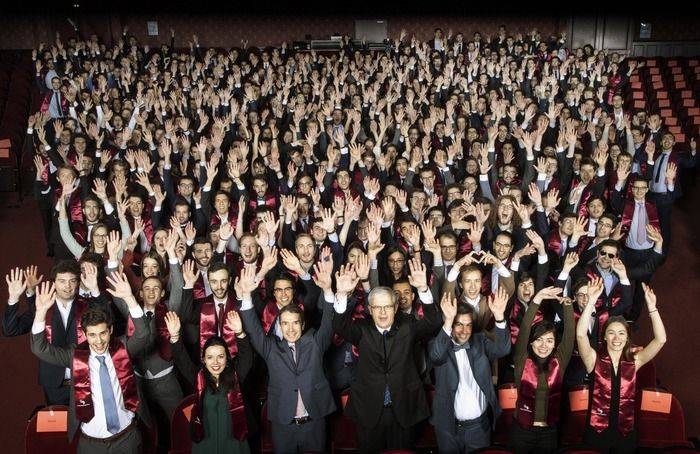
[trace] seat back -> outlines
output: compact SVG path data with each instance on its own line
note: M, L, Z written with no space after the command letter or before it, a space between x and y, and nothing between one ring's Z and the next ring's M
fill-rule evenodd
M493 443L499 445L507 445L511 425L513 424L513 419L514 409L503 409L501 414L497 420L493 438ZM516 387L514 383L506 383L498 386L498 390L515 389Z
M330 419L331 435L331 453L346 451L354 451L358 449L357 438L357 430L353 421L344 415L344 409L351 390L347 389L340 394L342 409L333 414Z
M686 435L684 413L680 402L675 396L671 395L671 405L669 414L642 410L642 394L644 390L638 390L636 398L635 415L637 429L641 446L650 447L677 446L693 446L688 440ZM646 391L657 391L656 388L647 388ZM657 390L663 392L667 392L662 390Z
M171 446L172 452L190 452L192 445L190 426L190 419L192 407L195 397L193 393L182 400L175 409L171 423Z
M63 429L55 432L39 432L37 425L38 419L50 412L66 412L66 418L68 411L68 406L55 405L46 407L35 413L29 421L25 433L25 449L27 454L42 454L46 453L59 454L75 454L77 447L78 436L70 443L68 439L67 429Z

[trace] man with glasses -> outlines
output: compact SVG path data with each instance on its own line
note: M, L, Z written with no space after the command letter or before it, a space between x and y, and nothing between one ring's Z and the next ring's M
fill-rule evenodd
M336 331L358 348L360 360L345 411L357 426L357 434L360 453L374 454L385 449L410 449L413 444L413 426L430 415L423 385L413 360L416 341L433 335L439 327L441 318L433 303L433 298L428 285L425 265L414 259L410 261L409 283L417 289L424 315L421 320L398 311L398 302L394 291L387 287L376 287L369 293L368 302L370 318L352 320L352 310L348 310L348 301L360 279L353 269L344 267L336 274L337 288L333 326Z
M596 224L594 237L586 236L581 240L578 248L578 252L582 263L589 263L596 259L597 249L600 243L608 239L613 239L614 234L616 238L619 232L617 229L618 224L616 216L612 213L606 212L601 216Z

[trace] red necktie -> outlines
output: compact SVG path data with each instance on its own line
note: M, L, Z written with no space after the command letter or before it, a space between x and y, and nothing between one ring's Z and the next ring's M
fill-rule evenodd
M225 308L223 303L219 303L218 319L219 327L219 333L217 333L221 336L223 335L224 325L224 312Z

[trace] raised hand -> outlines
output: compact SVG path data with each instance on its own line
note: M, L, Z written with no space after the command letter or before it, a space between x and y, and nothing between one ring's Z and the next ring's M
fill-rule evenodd
M451 293L445 292L442 296L440 304L442 312L445 318L445 326L451 326L457 314L457 299L453 297Z
M83 287L89 290L94 294L99 294L99 289L97 279L98 274L97 267L93 264L89 262L84 262L84 268L81 274L81 280Z
M137 304L127 278L125 274L121 272L114 273L110 276L107 276L107 280L112 288L108 288L108 292L115 297L125 300L130 307Z
M552 286L550 286L541 289L535 296L532 301L533 303L537 304L541 304L542 301L546 299L556 299L556 297L562 293L563 290L564 289Z
M237 336L243 333L243 326L242 321L238 312L233 310L232 310L227 313L226 322L228 326Z
M286 249L281 249L282 260L285 267L290 270L300 275L304 275L306 272L303 268L299 259L295 254L290 251Z
M110 261L117 261L121 247L120 235L118 231L110 231L108 238L107 245L108 256Z
M416 258L414 258L409 261L409 275L408 277L410 285L416 288L420 292L424 292L428 290L427 282L426 269L426 265L422 263Z
M575 267L578 264L579 260L579 255L575 252L570 252L566 254L566 255L563 267L564 270L569 271Z
M587 295L588 293L588 302L594 304L598 299L604 290L605 289L603 279L597 276L589 280Z
M362 281L367 281L369 276L370 266L370 260L368 254L361 253L357 258L355 262L355 270L359 279Z
M165 314L165 321L168 332L171 340L175 339L176 341L180 335L181 322L176 312L170 311Z
M17 267L18 268L11 269L9 274L6 277L6 282L8 286L8 293L9 295L8 300L10 304L14 304L18 302L21 296L25 291L27 287L27 280L23 278L23 272L21 268Z
M332 262L326 260L325 262L323 258L313 265L314 273L312 277L317 286L325 291L327 290L331 290L332 284Z
M185 288L193 288L199 276L199 272L195 268L195 262L192 260L188 260L183 263L182 268L183 277L185 284Z
M244 267L241 271L241 275L235 279L234 286L236 293L239 297L250 297L251 293L258 287L259 283L255 277L255 271L254 267Z
M37 289L35 301L35 320L44 321L48 310L54 303L56 294L55 287L53 282L47 281L38 286Z
M650 286L645 283L642 283L642 287L644 292L645 299L647 306L649 312L656 310L656 305L657 299L654 290Z
M26 291L30 294L34 293L36 287L43 279L43 274L37 277L38 271L38 267L35 265L31 265L25 269L24 273L24 277L26 281Z
M353 265L347 264L349 265L341 265L340 270L335 273L336 279L336 287L338 295L347 295L353 292L357 285L359 278L355 272Z
M488 305L496 320L503 321L505 317L504 315L508 298L508 292L504 288L500 287L488 298Z

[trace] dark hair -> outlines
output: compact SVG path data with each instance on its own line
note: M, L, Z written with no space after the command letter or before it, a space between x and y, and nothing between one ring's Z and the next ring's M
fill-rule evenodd
M201 350L202 368L207 387L213 394L220 390L225 392L237 385L236 378L233 368L231 355L228 346L223 338L216 336L212 336L206 340ZM204 359L207 349L213 346L220 346L224 348L226 359L226 364L219 377L218 387L212 375L204 365Z
M613 323L619 323L623 325L627 333L627 340L623 352L623 357L628 361L633 360L634 356L630 351L631 341L631 334L629 325L626 319L622 316L610 316L603 326L602 332L604 347L608 347L607 346L605 338L605 333L610 325Z
M474 308L469 304L461 302L458 302L457 307L457 311L455 319L460 315L474 315Z
M222 270L226 270L229 277L231 276L231 273L229 269L225 263L221 262L215 262L210 265L207 271L207 278L208 278L215 272Z
M66 273L70 273L76 276L76 278L80 278L81 272L80 267L77 261L73 259L67 259L59 262L51 269L50 276L50 280L54 281L58 274Z
M112 314L108 311L100 307L91 307L82 315L81 320L81 328L85 333L89 326L94 326L98 325L102 323L107 323L108 328L112 328L113 323Z
M545 320L536 324L532 327L528 341L527 351L530 358L537 366L539 374L547 370L551 359L556 351L556 348L559 344L560 339L554 325L549 321ZM549 332L553 333L555 338L555 346L552 352L547 358L541 358L535 354L532 348L532 342L533 342L540 337Z
M607 239L603 241L598 245L598 250L602 250L601 249L606 246L609 247L615 247L619 256L620 250L621 252L620 244L618 241L611 239Z
M163 259L158 252L155 251L155 249L151 249L148 253L143 256L141 263L141 276L143 280L143 268L144 270L143 264L146 258L149 258L155 260L157 264L159 270L156 276L159 277L163 275L165 271L165 264Z
M295 314L299 315L299 319L303 327L305 320L305 316L304 312L298 305L294 304L288 304L281 308L279 312L279 319L281 320L282 314L287 313Z

